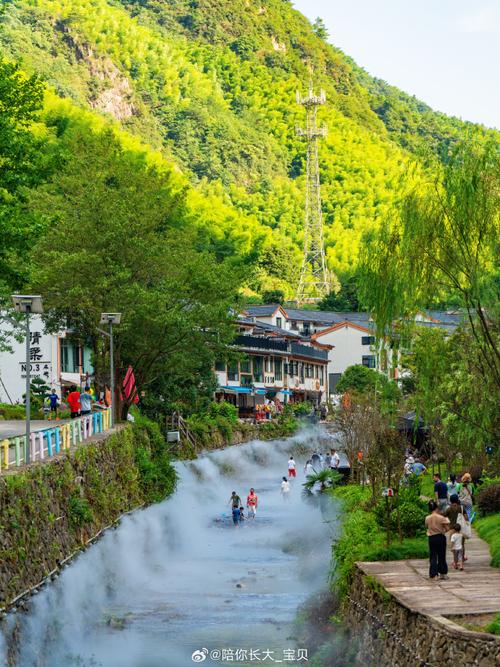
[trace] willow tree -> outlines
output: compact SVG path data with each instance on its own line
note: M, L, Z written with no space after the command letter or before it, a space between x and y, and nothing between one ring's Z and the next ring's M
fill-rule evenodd
M499 266L500 161L497 141L482 142L470 141L457 147L444 165L435 161L432 165L435 177L426 182L421 182L403 198L394 217L383 226L379 234L367 241L362 260L362 287L364 300L373 313L379 332L385 332L397 320L411 319L421 309L435 304L437 300L456 304L463 309L479 352L478 361L484 375L492 379L496 387L500 389L499 306L500 271Z

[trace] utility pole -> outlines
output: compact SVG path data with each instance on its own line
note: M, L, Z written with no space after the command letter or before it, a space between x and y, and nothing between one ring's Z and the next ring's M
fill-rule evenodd
M110 342L110 388L112 397L111 401L110 426L114 426L118 416L117 413L115 380L114 359L114 348L113 325L120 325L122 313L101 313L100 324L109 324L109 333L99 329L98 330L109 338Z
M331 287L327 269L324 248L323 229L318 152L318 138L326 136L326 126L318 127L317 120L318 107L326 102L325 92L321 89L319 95L315 95L313 89L313 83L311 78L309 85L308 95L304 97L297 91L297 103L303 105L306 109L306 129L296 128L297 135L307 138L307 167L304 235L304 252L296 298L299 305L304 302L313 302L319 300L330 292Z
M43 303L41 295L12 295L12 299L14 308L17 312L25 314L25 336L26 358L26 396L25 400L26 412L26 421L25 425L26 429L25 442L24 462L27 464L31 463L31 449L30 445L31 439L31 399L31 360L30 347L31 343L30 330L30 314L43 314Z

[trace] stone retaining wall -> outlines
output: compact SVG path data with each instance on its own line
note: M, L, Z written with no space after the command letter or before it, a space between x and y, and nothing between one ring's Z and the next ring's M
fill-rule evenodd
M60 562L84 547L95 536L125 513L145 504L158 501L170 494L174 490L176 477L174 468L170 465L159 430L153 425L127 425L99 441L81 445L42 464L38 463L0 477L0 619L3 607L9 607L12 600L38 584L59 567Z
M356 568L343 609L342 615L346 625L360 643L357 665L376 667L380 666L407 667L498 667L500 663L500 638L490 634L470 631L442 616L426 616L411 611L398 602L375 580Z

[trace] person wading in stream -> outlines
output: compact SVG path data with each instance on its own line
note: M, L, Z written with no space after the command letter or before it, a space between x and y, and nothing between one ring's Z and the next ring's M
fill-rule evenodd
M251 488L248 496L247 497L247 501L246 505L253 518L255 519L258 503L258 497L255 492L253 488Z
M289 500L290 490L290 484L285 476L282 477L281 488L281 494L284 501L288 501Z
M240 519L240 507L242 503L240 498L235 491L233 491L230 499L228 504L231 504L232 510L232 515L234 526L238 526Z
M430 514L425 518L429 547L429 554L430 564L429 575L431 580L436 580L439 574L439 579L448 579L448 569L446 561L446 552L447 544L446 533L450 526L450 520L441 514L437 502L430 500L429 505Z

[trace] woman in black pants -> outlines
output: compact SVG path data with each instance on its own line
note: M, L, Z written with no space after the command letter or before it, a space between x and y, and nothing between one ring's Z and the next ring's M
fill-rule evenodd
M430 566L429 575L432 580L436 580L439 574L439 579L447 579L448 568L446 561L446 552L447 546L446 533L449 529L450 525L450 521L440 513L437 503L430 500L429 507L430 514L425 519L429 544L429 550Z

